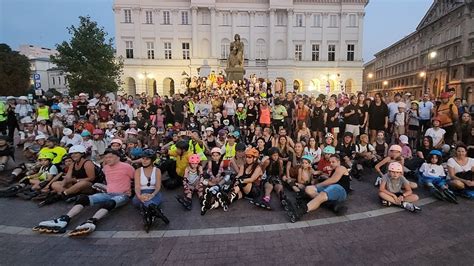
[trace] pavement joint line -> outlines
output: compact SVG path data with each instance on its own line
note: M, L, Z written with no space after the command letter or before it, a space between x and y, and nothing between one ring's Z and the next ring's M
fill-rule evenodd
M232 227L206 228L198 229L170 230L153 230L148 233L141 231L97 231L92 233L89 237L94 238L164 238L177 237L200 236L207 236L227 234L237 234L272 231L277 231L310 227L314 227L329 224L334 224L338 223L372 218L404 211L403 209L394 207L388 208L382 208L369 211L327 218L323 218L305 221L299 221L295 223L286 223L259 225ZM5 225L0 225L0 234L29 236L34 235L41 235L31 231L31 228ZM418 206L423 206L438 201L433 198L424 198L418 201ZM63 234L48 234L48 236L59 237L68 237L67 233Z

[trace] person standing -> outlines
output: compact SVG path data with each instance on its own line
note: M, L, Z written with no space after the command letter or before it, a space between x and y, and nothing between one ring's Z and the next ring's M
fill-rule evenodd
M381 93L376 93L374 98L374 102L370 106L368 110L369 116L369 121L370 139L371 143L375 142L377 131L386 131L388 128L388 121L389 111L387 105L383 102ZM398 111L398 105L397 108Z
M422 102L419 105L419 117L420 129L423 136L427 129L431 127L430 123L433 115L433 109L434 105L433 104L430 100L430 98L429 94L425 93L423 96Z
M446 131L445 138L445 143L450 145L453 143L453 139L455 131L455 124L459 117L458 114L458 108L453 104L455 103L450 103L450 92L443 92L441 95L441 103L436 109L436 115L439 119L440 123L440 127Z
M346 125L345 128L345 132L349 132L352 133L353 137L352 139L352 143L355 143L355 140L360 133L359 130L359 125L360 111L358 107L358 97L354 95L352 96L351 97L350 104L346 107L344 109L344 120Z

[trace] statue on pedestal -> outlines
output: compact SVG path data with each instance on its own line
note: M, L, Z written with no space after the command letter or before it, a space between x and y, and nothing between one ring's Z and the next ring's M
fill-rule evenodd
M230 51L229 56L227 62L227 69L226 67L227 79L229 81L234 81L238 82L239 80L243 81L243 77L245 73L244 67L244 46L243 42L241 42L239 33L234 35L234 41L230 45Z

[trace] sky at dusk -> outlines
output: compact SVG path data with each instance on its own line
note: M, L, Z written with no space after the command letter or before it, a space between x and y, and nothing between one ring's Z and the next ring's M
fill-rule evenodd
M70 38L65 27L78 23L78 16L87 15L104 27L110 36L114 37L114 21L112 8L113 0L0 0L0 43L6 43L16 50L20 44L31 44L54 49L54 45ZM373 58L373 54L393 43L414 31L416 27L434 0L371 0L366 9L366 14L364 24L364 53L363 57L366 62Z

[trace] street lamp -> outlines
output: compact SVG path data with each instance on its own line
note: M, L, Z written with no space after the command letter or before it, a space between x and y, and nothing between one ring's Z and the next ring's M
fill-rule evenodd
M373 77L373 73L368 73L367 77L368 79L372 79Z
M437 55L437 52L435 51L433 51L429 54L430 58L430 59L434 59Z
M422 78L426 76L426 72L423 71L419 73L419 76Z
M388 81L386 80L384 81L383 82L383 86L387 86L388 85Z

